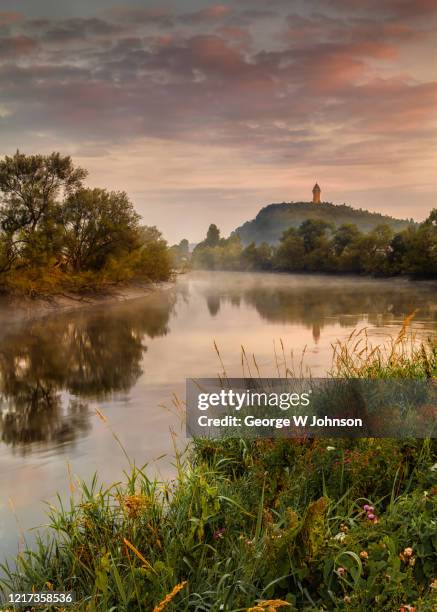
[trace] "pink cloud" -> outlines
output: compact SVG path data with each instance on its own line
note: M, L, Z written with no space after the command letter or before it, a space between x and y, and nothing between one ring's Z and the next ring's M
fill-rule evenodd
M211 19L213 20L220 19L232 13L232 8L226 5L222 5L218 4L220 5L215 5L208 8L200 11L198 14L207 19Z
M13 25L21 22L24 20L24 16L22 13L11 11L0 11L0 26Z

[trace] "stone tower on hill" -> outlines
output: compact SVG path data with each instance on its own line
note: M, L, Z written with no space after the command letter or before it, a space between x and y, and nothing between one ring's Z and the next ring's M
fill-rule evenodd
M320 200L321 194L321 190L318 184L316 183L313 188L312 192L313 196L312 202L315 204L320 204L321 202L321 198Z

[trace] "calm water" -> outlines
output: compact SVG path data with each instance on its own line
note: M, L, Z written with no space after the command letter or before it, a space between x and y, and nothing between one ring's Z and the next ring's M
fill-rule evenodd
M228 375L241 375L241 344L248 354L254 353L263 375L269 376L275 373L274 346L282 339L288 352L293 351L297 362L306 346L305 365L314 374L323 374L330 367L333 341L347 338L353 328L367 326L370 338L381 341L397 331L404 317L419 308L413 325L421 335L437 332L437 285L398 281L354 280L329 277L214 272L194 273L181 277L173 288L131 301L49 316L34 321L6 323L0 311L0 434L0 560L14 555L22 540L22 531L45 522L43 501L56 504L56 491L67 497L69 493L68 471L86 480L97 470L104 481L111 482L120 478L126 462L107 425L98 418L94 409L101 409L133 459L165 477L172 473L172 448L170 428L176 430L182 447L184 442L180 422L173 404L174 395L183 398L185 377L214 377L221 369L212 342L217 341Z

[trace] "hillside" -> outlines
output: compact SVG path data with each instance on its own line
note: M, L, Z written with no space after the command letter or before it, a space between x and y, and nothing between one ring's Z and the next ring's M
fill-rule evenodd
M400 231L413 224L413 220L400 220L389 216L360 209L355 209L347 205L336 205L326 202L315 204L308 202L271 204L261 209L254 219L245 223L234 231L240 236L244 245L254 242L258 244L265 242L274 244L278 242L283 232L290 227L297 227L308 218L319 218L338 226L347 223L356 224L360 230L366 232L371 230L379 224L388 224L396 231Z

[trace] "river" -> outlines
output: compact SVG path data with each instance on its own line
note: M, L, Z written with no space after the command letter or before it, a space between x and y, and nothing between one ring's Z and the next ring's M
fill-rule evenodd
M121 303L95 305L68 313L51 313L43 318L3 324L0 331L0 561L13 556L22 545L24 534L31 541L33 536L27 529L45 523L45 502L56 504L56 492L68 498L72 479L79 478L89 480L96 470L104 482L118 481L128 464L114 436L115 431L131 459L164 477L172 475L172 430L180 449L185 445L178 404L184 397L185 377L216 377L222 367L214 347L215 340L228 375L241 376L241 345L252 362L253 353L263 376L275 375L276 369L275 353L282 352L281 339L290 365L293 352L295 367L300 364L303 351L303 372L321 376L330 369L333 342L346 339L354 328L366 327L370 341L380 342L397 333L404 318L417 309L412 325L414 330L425 337L437 331L437 283L410 282L405 280L376 280L320 276L210 272L194 272L179 277L174 287ZM96 408L104 415L105 420L97 415Z

